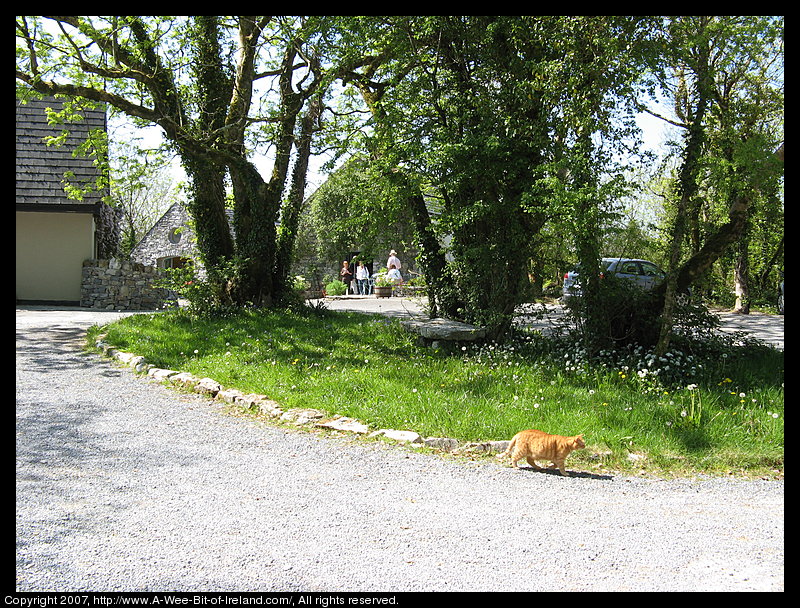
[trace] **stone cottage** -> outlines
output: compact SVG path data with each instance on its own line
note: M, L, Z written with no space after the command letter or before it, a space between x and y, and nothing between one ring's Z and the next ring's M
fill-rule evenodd
M204 272L202 264L199 260L195 234L191 227L191 219L188 211L183 203L177 202L171 206L144 236L131 252L131 260L138 263L163 269L178 268L184 267L187 263L192 262L198 267L198 273L202 276ZM231 227L233 210L226 210L229 224Z
M131 259L139 263L160 268L179 268L195 257L196 248L194 233L190 226L188 210L180 203L174 203L153 226L133 249L131 253Z

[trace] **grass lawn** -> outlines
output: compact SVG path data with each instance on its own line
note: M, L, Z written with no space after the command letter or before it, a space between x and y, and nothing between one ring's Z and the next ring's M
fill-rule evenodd
M108 344L144 357L153 365L213 378L225 387L263 394L279 402L285 408L308 407L359 419L373 427L413 430L424 436L442 436L468 441L508 439L521 429L534 428L562 435L584 434L588 449L571 454L567 467L576 470L644 472L664 476L698 474L782 477L784 429L783 352L752 344L736 346L732 341L683 352L676 351L659 360L640 350L606 354L590 364L568 342L522 332L503 346L491 343L464 347L451 354L420 347L396 320L362 314L327 311L321 314L247 311L216 320L198 320L180 311L134 315L103 328ZM101 331L94 327L89 339Z

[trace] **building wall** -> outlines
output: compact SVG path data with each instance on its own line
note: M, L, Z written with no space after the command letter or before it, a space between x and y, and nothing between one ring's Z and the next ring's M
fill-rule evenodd
M81 277L83 261L94 257L93 249L95 226L92 214L77 213L16 212L16 300L70 302L78 303L81 298Z

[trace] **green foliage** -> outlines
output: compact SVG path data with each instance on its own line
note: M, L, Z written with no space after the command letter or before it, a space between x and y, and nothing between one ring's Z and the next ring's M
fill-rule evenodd
M690 135L677 150L682 160L681 171L673 176L678 196L666 196L673 231L670 241L672 271L682 289L691 284L720 303L731 304L735 279L745 301L765 298L757 293L775 281L777 260L782 257L782 218L771 226L772 239L761 231L758 244L752 242L754 222L763 222L763 214L782 217L783 158L777 152L783 144L783 17L685 16L671 18L663 31L671 52L664 54L664 65L673 69L662 74L660 82L674 107L677 123ZM756 274L752 262L760 258Z
M381 163L367 161L363 156L353 156L328 179L312 196L310 204L310 230L316 235L317 255L324 259L337 259L343 251L358 249L363 259L370 260L385 254L386 250L399 243L412 241L412 235L403 200L401 196L386 177Z
M341 281L335 279L325 284L325 291L327 295L337 296L344 295L347 290L347 286Z
M91 158L94 165L99 168L96 178L93 182L80 182L82 176L77 176L71 171L64 174L63 185L67 197L74 200L82 200L88 195L93 194L108 205L112 202L109 193L109 182L110 178L108 152L109 143L106 131L102 128L89 129L85 140L79 143L72 152L73 157L83 156ZM58 136L45 137L45 143L49 146L61 147L65 143L70 134L70 124L83 121L82 110L87 109L97 109L99 104L84 99L64 97L62 101L63 107L59 112L47 107L47 116L48 124L52 126L63 125L62 133Z
M639 289L629 281L610 274L601 280L597 296L591 300L582 296L575 296L567 298L565 306L570 320L577 328L574 334L580 344L594 352L607 349L614 349L631 345L654 346L658 337L660 308L658 299L652 293Z
M489 327L491 333L500 338L509 328L514 307L529 296L527 273L529 260L539 255L540 232L550 220L573 215L580 201L608 201L619 191L620 180L596 178L608 168L609 150L575 145L600 132L613 142L630 133L630 122L614 120L611 110L626 102L639 65L639 43L649 29L648 19L591 17L478 17L427 16L387 18L402 37L386 41L386 61L370 65L363 78L353 77L375 122L366 146L371 164L376 159L425 194L429 215L414 217L420 242L428 229L425 221L432 220L434 234L451 239L447 252L422 250L421 259L430 275L429 289L444 314ZM599 215L581 222L596 233ZM442 261L446 252L455 261L447 267ZM373 26L386 25L383 17Z
M281 297L295 232L292 225L281 233L287 237L278 245L275 224L285 218L291 224L303 198L310 147L302 136L295 139L298 122L303 122L300 132L310 134L316 127L312 110L332 78L322 78L321 61L328 47L303 17L239 16L81 16L37 17L17 16L17 79L43 95L80 93L84 98L106 103L138 124L158 125L180 159L192 185L188 207L195 223L199 256L205 266L211 293L204 299L216 306L276 305ZM262 177L252 161L254 147L275 157L269 179ZM229 185L233 194L236 240L232 239L225 210ZM269 77L263 96L255 94L255 81ZM268 139L253 126L269 123ZM290 178L291 158L297 160ZM233 270L228 260L238 259ZM283 198L291 202L281 209Z
M208 276L221 279L213 297L246 305L280 305L305 184L303 162L291 180L289 158L304 157L301 133L314 134L318 149L335 150L335 161L350 158L312 200L310 217L321 257L338 258L343 250L359 250L371 257L387 246L413 242L428 280L429 293L439 313L487 326L498 339L509 330L514 307L557 281L568 261L588 263L607 254L670 259L672 277L727 301L734 269L746 255L755 283L751 301L773 302L775 279L783 254L782 164L770 156L783 138L783 17L699 16L577 16L45 17L16 17L18 81L49 95L81 86L88 97L105 100L139 124L159 124L189 171L200 254L209 269L235 257L245 259L229 292L226 269ZM694 137L675 144L679 157L685 157L691 140L691 168L683 172L685 189L664 189L664 213L640 223L622 215L621 200L630 193L630 173L652 163L641 148L634 116L653 99L670 106L656 112ZM264 143L275 154L274 175L264 180L251 162ZM237 240L233 243L223 211L228 193L232 196ZM310 111L322 99L327 109L323 132ZM270 78L264 97L253 96L255 78ZM587 286L587 302L601 298L593 277ZM585 314L604 314L599 300ZM674 186L677 176L666 171L660 177ZM676 218L682 230L670 230Z
M199 272L198 268L192 264L176 269L166 269L164 278L157 282L158 287L169 289L188 302L187 314L197 318L211 318L230 315L242 305L232 299L231 293L241 278L242 263L238 259L220 264L205 272Z

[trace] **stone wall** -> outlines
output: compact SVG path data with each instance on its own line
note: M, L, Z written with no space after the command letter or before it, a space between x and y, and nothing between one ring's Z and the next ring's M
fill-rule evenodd
M175 293L167 289L154 286L154 282L161 277L163 271L154 267L116 259L108 260L87 260L83 262L81 290L81 307L109 310L157 310L176 301Z

